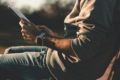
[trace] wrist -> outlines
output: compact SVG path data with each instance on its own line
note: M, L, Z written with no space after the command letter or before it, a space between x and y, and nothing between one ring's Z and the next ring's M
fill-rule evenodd
M45 45L43 43L45 42L43 42L45 38L45 33L41 33L40 35L36 36L35 43L42 46Z
M52 48L53 48L54 45L53 38L49 36L43 35L39 35L38 37L37 35L35 42L37 45L46 46Z
M52 37L47 37L43 39L43 42L45 46L52 48L54 48L54 42L52 41Z

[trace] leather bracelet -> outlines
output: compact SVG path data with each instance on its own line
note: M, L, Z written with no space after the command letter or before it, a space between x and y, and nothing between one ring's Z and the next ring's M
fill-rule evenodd
M42 33L36 37L35 43L40 45L43 46L44 46L45 33Z
M42 34L37 36L36 39L36 44L41 46L45 46L55 49L54 47L54 43L50 41L48 37L47 38L45 33Z

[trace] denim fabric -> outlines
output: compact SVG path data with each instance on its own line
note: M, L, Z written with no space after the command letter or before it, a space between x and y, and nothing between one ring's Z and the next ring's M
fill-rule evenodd
M46 52L48 51L44 51L44 53L42 52L43 53L37 52L35 52L35 48L37 50L41 48L39 47L32 47L34 48L30 47L13 47L8 49L7 50L6 53L7 53L7 51L10 52L8 51L13 50L13 52L15 52L23 50L25 52L21 53L13 53L9 54L4 54L0 56L0 75L1 79L0 80L3 78L1 77L7 75L19 78L22 78L19 80L41 80L41 79L50 77L50 75L45 63Z
M4 54L6 54L10 53L8 54L13 53L17 53L30 52L34 52L47 53L45 52L47 48L48 47L42 46L12 46L14 47L10 47L5 50Z

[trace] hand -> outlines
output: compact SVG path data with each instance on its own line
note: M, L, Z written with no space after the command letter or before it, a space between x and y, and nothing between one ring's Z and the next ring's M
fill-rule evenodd
M24 39L31 43L35 43L36 37L42 33L45 33L46 36L49 37L55 36L55 33L50 29L44 25L38 25L38 26L28 22L26 20L22 19L21 19L19 23L21 27L21 32Z
M27 42L31 43L35 43L35 41L37 34L36 34L38 31L36 27L36 25L34 25L31 23L30 23L23 19L21 19L19 23L21 27L21 32L23 37Z
M44 34L48 37L51 37L56 36L55 31L54 33L51 29L44 25L39 25L35 27L37 28L37 30L42 33L46 33Z

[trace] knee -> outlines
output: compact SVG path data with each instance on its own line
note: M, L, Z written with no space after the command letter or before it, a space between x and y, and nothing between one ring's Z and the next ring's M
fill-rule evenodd
M21 50L21 47L19 46L11 46L13 47L9 47L5 49L4 54L6 54L15 53L19 51L20 48Z
M11 52L12 47L7 48L5 49L4 54L7 54Z

